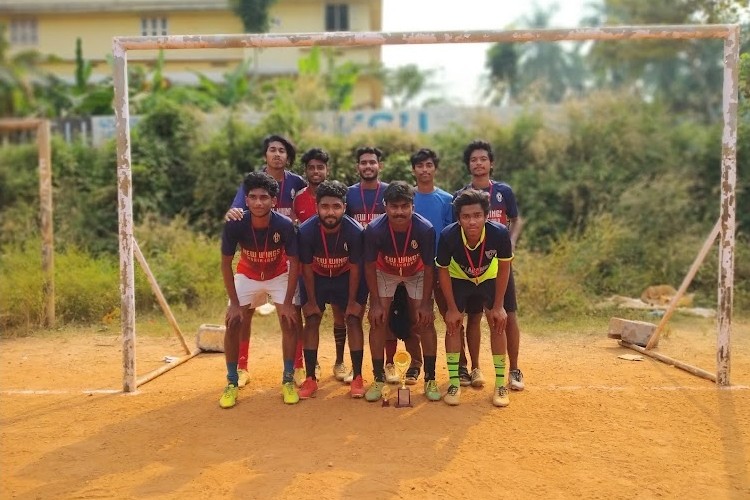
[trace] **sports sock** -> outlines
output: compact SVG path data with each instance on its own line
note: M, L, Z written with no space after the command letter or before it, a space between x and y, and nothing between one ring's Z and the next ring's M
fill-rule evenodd
M393 358L396 352L397 348L397 339L391 340L385 340L385 355L386 363L393 364Z
M283 359L284 368L282 382L282 383L293 382L294 370L294 359Z
M424 356L424 364L425 378L424 376L425 381L434 380L435 378L436 356Z
M336 350L336 359L335 363L338 364L343 363L346 338L347 331L345 326L338 326L334 325L333 330L334 337Z
M226 362L227 370L227 379L229 384L233 384L236 388L238 385L238 373L237 371L238 367L238 363L234 362Z
M373 368L373 372L375 381L380 382L385 382L384 366L383 359L376 359L372 358Z
M460 353L446 353L448 371L450 380L450 384L457 387L460 387L460 381L458 372L459 362Z
M351 351L350 356L351 354L353 374L354 377L361 376L362 365L363 361L363 350L358 350L356 351Z
M248 361L249 355L249 346L250 342L242 340L239 345L239 349L238 368L240 369L247 370Z
M303 355L304 341L300 339L296 341L294 360L294 367L295 369L299 368L303 368Z
M493 362L495 369L495 387L501 387L505 386L505 378L506 354L493 354Z
M306 375L308 378L311 377L315 380L315 370L317 362L318 349L304 349L304 356L306 371Z

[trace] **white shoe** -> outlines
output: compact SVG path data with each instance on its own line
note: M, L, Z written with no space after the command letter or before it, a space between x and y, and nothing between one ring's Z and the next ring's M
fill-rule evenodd
M471 372L470 376L471 380L471 386L476 388L480 388L484 386L485 380L481 371L479 368L474 368Z
M510 404L509 396L509 392L506 386L502 386L495 388L492 401L494 406L499 407L506 407Z
M351 384L354 378L353 374L353 370L349 370L349 371L342 381L347 384Z
M396 371L395 367L393 363L387 363L384 369L386 382L393 384L399 383L400 379Z
M243 369L238 369L238 387L244 387L248 383L250 379L248 370Z
M338 363L333 365L333 374L336 380L340 381L344 381L348 373L347 366L343 363Z
M511 390L522 391L525 387L523 375L520 369L516 369L514 370L510 370L510 386Z
M446 393L443 397L443 401L447 404L453 406L459 405L460 401L461 388L450 384Z

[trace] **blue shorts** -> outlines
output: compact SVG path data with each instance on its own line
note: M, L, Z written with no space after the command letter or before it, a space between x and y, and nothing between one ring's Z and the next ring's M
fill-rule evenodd
M314 274L314 280L317 304L320 310L324 312L326 304L336 305L343 310L347 308L349 293L349 272L347 272L335 277L330 277ZM356 296L356 302L363 306L367 303L368 293L367 287L364 277L360 281ZM305 287L300 288L302 304L308 303L308 296Z

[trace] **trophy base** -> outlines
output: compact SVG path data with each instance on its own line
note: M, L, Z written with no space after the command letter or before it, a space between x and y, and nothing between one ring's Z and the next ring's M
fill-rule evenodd
M408 407L412 407L410 396L410 388L399 388L398 391L397 400L395 405L397 408Z

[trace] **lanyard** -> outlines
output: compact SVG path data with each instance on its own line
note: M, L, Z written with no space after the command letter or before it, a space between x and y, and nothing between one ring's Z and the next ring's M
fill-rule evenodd
M400 259L405 259L407 251L411 233L412 227L412 222L410 221L407 231L404 245L403 256L399 255L394 232L389 222L389 229L393 245L394 251L396 254L397 259L396 261L398 265L399 269L399 276L403 276L403 268L400 264Z
M283 174L283 178L279 186L280 186L279 191L279 195L278 208L289 208L287 207L282 207L283 202L284 190L284 186L286 178L286 172L285 170Z
M470 272L474 277L475 284L479 286L479 272L480 272L484 255L484 251L487 237L486 236L483 238L479 257L478 266L474 266L473 260L468 250L468 246L465 242L463 246L469 265Z
M374 215L381 187L380 181L378 182L378 186L375 194L371 210L368 210L366 204L364 194L364 189L360 181L360 190L361 198L363 209L367 218L366 224L368 224L372 219Z
M328 248L326 234L323 229L322 222L319 227L324 249L326 261L328 265L331 265L330 261ZM341 227L340 224L336 234L336 240L333 247L334 253L338 247L338 243L341 232ZM329 277L332 277L332 269L329 267Z
M263 252L263 256L265 257L267 250L268 239L270 232L270 220L269 225L266 230L266 235ZM256 252L257 254L259 251L259 246L257 242L255 229L252 226L252 219L250 223L251 225L251 230L255 244ZM261 273L261 281L264 281L264 271L262 270ZM261 269L268 267L266 263L261 264ZM259 261L261 258L259 255Z

